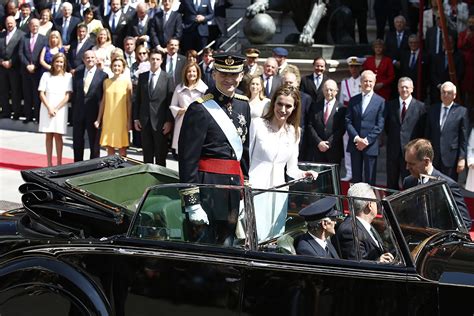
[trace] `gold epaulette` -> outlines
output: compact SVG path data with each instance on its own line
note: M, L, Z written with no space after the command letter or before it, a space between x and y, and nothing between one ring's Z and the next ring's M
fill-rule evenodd
M201 103L203 103L209 100L213 99L213 95L214 94L210 93L208 94L207 94L197 99L196 98L196 102Z
M234 96L234 98L245 101L249 101L249 98L247 96L239 94L236 93Z

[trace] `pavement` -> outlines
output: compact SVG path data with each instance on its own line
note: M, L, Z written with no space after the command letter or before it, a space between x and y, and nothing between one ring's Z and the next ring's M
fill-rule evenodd
M46 166L45 138L44 134L38 132L38 125L32 122L25 124L20 120L16 121L8 119L0 119L0 204L0 210L2 205L14 205L21 202L21 195L18 191L18 187L24 182L19 169L22 167L20 162L16 168L12 168L10 164L2 163L6 161L8 157L1 157L9 150L13 150L23 152L27 155L30 154L37 154L32 156L37 160L34 165L41 166ZM73 161L72 135L72 128L68 127L67 134L63 136L63 159ZM130 148L126 154L130 157L139 160L143 158L140 150ZM167 161L167 167L177 170L178 166L177 162L170 157ZM90 151L86 148L84 154L85 158L89 157ZM106 156L106 150L101 150L100 156ZM53 147L53 156L56 151ZM86 147L88 143L86 139ZM53 164L55 160L53 157Z

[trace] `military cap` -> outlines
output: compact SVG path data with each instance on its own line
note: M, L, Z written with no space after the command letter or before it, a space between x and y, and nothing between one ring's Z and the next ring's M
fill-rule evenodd
M352 57L347 58L347 60L346 60L348 65L351 66L358 66L362 65L361 59L359 59L359 58L355 56L350 56Z
M319 220L324 218L338 215L338 211L334 208L336 204L337 200L335 197L325 197L317 201L300 210L299 215L305 218L306 222Z
M272 52L277 56L281 56L286 57L288 56L288 52L285 48L279 47L275 47L277 48L273 48Z
M246 57L253 58L258 58L260 54L260 51L258 49L254 48L250 48L246 49L245 53Z
M220 53L213 56L214 58L214 69L220 72L229 73L239 73L243 71L244 60L246 60L241 56L233 54Z

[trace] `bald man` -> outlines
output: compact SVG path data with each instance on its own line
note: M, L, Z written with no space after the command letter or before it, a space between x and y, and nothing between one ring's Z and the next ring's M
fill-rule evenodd
M337 83L333 79L328 79L323 84L323 89L324 100L317 103L310 111L308 116L307 139L307 144L306 149L309 154L306 158L306 160L323 163L340 163L344 155L343 146L343 137L345 130L345 120L346 108L336 98L338 91Z

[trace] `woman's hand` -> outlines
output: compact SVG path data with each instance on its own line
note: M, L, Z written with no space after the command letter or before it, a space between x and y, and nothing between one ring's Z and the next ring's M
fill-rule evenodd
M305 171L304 174L305 177L311 177L313 181L317 179L318 177L318 173L314 171Z
M55 116L57 112L56 108L48 107L48 114L50 118Z

